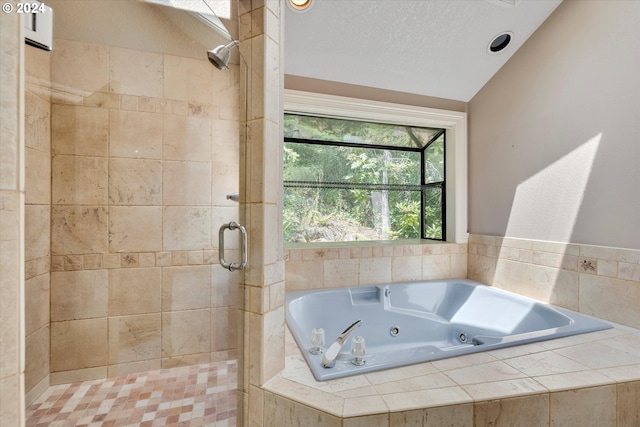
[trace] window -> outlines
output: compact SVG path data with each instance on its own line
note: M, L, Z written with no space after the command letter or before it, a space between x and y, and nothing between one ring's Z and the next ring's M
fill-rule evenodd
M295 114L284 114L284 241L320 241L388 240L426 238L440 240L445 239L445 129L420 127Z
M284 225L285 241L326 240L381 240L385 238L430 238L462 243L468 240L466 216L467 185L466 152L466 113L370 101L289 90L285 90L284 103L285 112L284 181ZM386 228L385 200L391 210L403 204L407 214L391 215ZM291 209L298 209L297 215L307 215L305 222L289 214ZM335 236L347 228L352 236ZM351 221L359 216L364 222ZM324 164L309 159L323 159ZM301 230L309 236L295 234ZM321 209L333 205L332 210ZM338 227L330 221L338 221ZM401 218L406 222L399 225ZM307 220L314 215L314 221Z

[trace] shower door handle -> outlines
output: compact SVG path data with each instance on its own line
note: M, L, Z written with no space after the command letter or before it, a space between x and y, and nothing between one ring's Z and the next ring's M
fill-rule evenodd
M247 263L247 233L245 227L232 221L230 223L222 225L219 230L219 262L222 267L232 272L236 270L244 269ZM224 234L227 229L230 230L240 230L242 240L241 247L241 263L239 264L233 262L229 263L225 261L224 254Z

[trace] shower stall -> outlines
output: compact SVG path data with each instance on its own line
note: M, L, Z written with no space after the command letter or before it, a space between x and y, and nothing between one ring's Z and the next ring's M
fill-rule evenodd
M52 0L46 3L55 11L53 52L25 46L25 142L26 146L25 235L25 289L26 405L32 402L51 385L106 378L140 372L224 361L239 361L237 384L241 392L244 382L242 365L246 250L245 213L244 164L247 159L247 66L235 48L239 22L236 2L229 2L229 15L219 20L212 11L204 10L205 17L171 6L171 1L138 2L74 1ZM226 50L224 72L213 68L206 52L220 43ZM211 20L228 24L230 31L215 29Z

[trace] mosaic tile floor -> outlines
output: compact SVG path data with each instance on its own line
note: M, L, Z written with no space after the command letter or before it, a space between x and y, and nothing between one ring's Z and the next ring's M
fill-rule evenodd
M227 361L139 373L119 377L52 386L26 410L27 427L90 426L199 426L236 427L237 377L237 361Z

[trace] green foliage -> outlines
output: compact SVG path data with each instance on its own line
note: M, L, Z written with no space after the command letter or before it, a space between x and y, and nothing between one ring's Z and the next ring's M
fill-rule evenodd
M355 239L377 240L383 238L388 239L420 238L421 211L420 170L421 153L382 148L378 149L286 142L284 148L284 168L283 175L285 182L302 181L310 184L297 184L297 188L284 188L284 241L299 241ZM420 129L343 120L285 115L285 136L330 141L366 142L394 146L419 146L435 131ZM444 172L444 138L441 143L435 141L424 151L424 158L427 163L426 176L435 179ZM440 207L436 202L437 207L426 206L424 213L428 226L435 236L441 226ZM407 189L371 189L357 184L408 185ZM377 194L375 204L373 194Z

